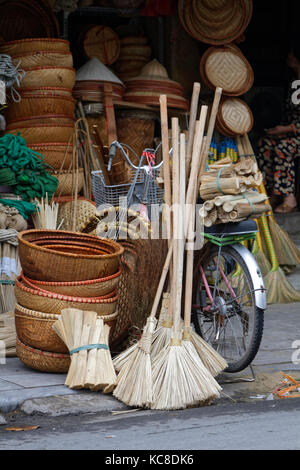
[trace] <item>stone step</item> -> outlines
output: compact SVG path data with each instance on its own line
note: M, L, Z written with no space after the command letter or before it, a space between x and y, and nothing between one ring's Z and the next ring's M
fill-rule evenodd
M300 242L300 212L292 212L294 213L284 214L274 214L277 222L285 231L287 231L292 238L298 238Z

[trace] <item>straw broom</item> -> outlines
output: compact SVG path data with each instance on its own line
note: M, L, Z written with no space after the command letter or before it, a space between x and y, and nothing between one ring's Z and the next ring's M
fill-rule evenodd
M284 267L287 266L294 266L300 263L300 252L296 246L292 241L289 236L287 232L278 225L274 217L272 209L268 214L268 218L269 226L275 250L278 260L279 265ZM250 141L248 136L246 134L243 138L243 143L244 149L251 154L254 155L253 149ZM266 191L263 184L262 183L258 191L266 195Z
M120 372L117 379L117 385L113 393L114 396L129 406L142 407L149 407L153 401L152 388L152 369L150 355L150 350L152 341L152 337L156 323L155 317L162 293L168 272L173 251L173 243L171 243L168 252L159 283L152 308L150 315L148 319L141 338L139 342L130 347L127 351L121 353L114 361L115 367L119 368Z
M181 154L182 165L180 169L178 158L173 158L173 163L175 170L173 181L173 196L177 207L180 200L181 220L177 209L174 213L174 242L177 246L177 265L173 275L173 282L175 295L173 336L169 344L153 362L153 386L154 400L151 409L179 409L210 401L212 399L219 396L219 386L200 361L196 354L192 354L182 345L180 322L184 255L185 235L185 224L182 216L185 203L184 191L179 190L184 185L185 177L184 164L185 160ZM200 129L196 159L199 159L207 111L207 107L202 107L200 119ZM195 166L195 158L193 158L191 174L193 175L193 166ZM189 183L189 188L195 178L195 173ZM184 134L181 141L183 145Z

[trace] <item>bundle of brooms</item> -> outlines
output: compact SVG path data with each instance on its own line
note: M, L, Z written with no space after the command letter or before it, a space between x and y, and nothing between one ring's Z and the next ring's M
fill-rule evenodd
M84 311L70 308L62 310L60 319L55 322L53 328L68 348L71 356L71 363L65 383L70 389L89 389L92 391L97 391L101 390L105 393L111 392L116 384L116 376L108 344L110 327L104 323L100 316L99 318L96 312Z
M206 105L201 107L200 119L195 125L195 135L190 136L193 146L191 167L186 161L185 134L180 134L180 144L178 118L172 118L173 144L172 169L173 173L172 187L174 204L172 238L151 313L148 319L140 341L114 359L114 365L119 371L117 386L113 392L116 397L130 406L149 407L153 409L179 409L211 402L214 398L218 397L221 389L211 373L205 365L204 361L216 375L228 366L219 354L200 338L196 340L190 326L191 318L193 259L193 248L187 257L184 320L184 329L182 329L181 316L185 238L192 233L195 221L195 208L198 176L203 170L210 143L208 136L212 134L221 91L217 89L205 143L203 137L207 111ZM165 304L162 310L164 315L172 313L173 327L170 341L154 358L150 357L154 332L157 321L155 317L173 256L170 280L170 296L165 296ZM187 192L185 196L186 169L190 170ZM169 157L163 142L163 151L164 163Z

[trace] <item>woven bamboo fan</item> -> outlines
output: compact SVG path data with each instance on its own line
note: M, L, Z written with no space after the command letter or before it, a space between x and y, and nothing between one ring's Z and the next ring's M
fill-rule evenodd
M48 67L36 67L24 68L26 73L24 78L22 81L22 86L25 88L31 88L40 86L42 84L47 87L54 87L73 88L75 81L76 77L75 73L75 69L68 67Z
M237 98L228 98L223 100L220 107L218 115L218 122L220 126L223 130L226 136L226 131L230 135L242 135L246 134L250 132L253 126L253 116L251 110L247 104L241 100Z
M69 41L61 39L47 38L40 37L42 38L37 38L23 39L11 41L5 43L0 45L0 53L7 54L13 56L29 53L31 54L35 52L46 51L57 52L70 53L70 45Z
M6 41L12 41L16 39L40 37L59 37L59 28L57 19L49 5L43 0L1 0L1 10L0 23L1 37Z
M203 54L200 65L201 76L206 85L213 90L217 87L221 87L224 95L233 96L238 96L246 93L253 86L254 75L253 71L249 63L237 47L227 46L221 48L211 47Z
M31 67L54 66L61 66L73 68L73 55L69 52L45 51L39 51L37 52L29 52L18 55L13 56L12 59L15 66L19 65L21 68L26 67L26 68Z
M28 367L39 371L53 373L67 373L71 362L69 354L65 354L49 352L44 351L30 347L25 345L17 337L16 346L16 352L19 359Z
M183 26L190 35L196 39L202 42L214 45L220 45L227 44L234 41L241 36L247 27L252 17L252 0L211 0L211 2L207 0L179 0L178 5L179 18Z
M83 43L84 52L89 59L95 57L105 64L109 65L115 62L119 56L120 50L120 43L118 35L110 28L102 25L98 25L92 27L86 32Z

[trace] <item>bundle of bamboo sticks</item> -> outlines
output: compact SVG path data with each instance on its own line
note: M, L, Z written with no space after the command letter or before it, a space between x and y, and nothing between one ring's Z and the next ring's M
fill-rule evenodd
M114 388L116 384L116 376L108 344L110 327L104 323L102 319L98 317L96 312L84 311L70 308L62 310L61 318L55 322L53 327L58 335L68 347L71 357L71 363L65 383L69 388L76 389L89 389L92 391L97 391L101 390L105 393L111 392Z
M264 213L270 210L270 206L264 202L268 199L266 195L261 194L254 190L235 195L229 195L217 196L211 200L205 201L199 212L200 217L203 219L205 227L210 227L215 224L234 222L238 222L250 218L259 218Z
M209 166L207 171L200 177L200 195L203 200L210 200L221 195L235 195L244 193L252 188L258 187L261 183L262 176L258 170L257 162L256 164L251 157L245 157L235 164L232 164L230 158L223 159Z

